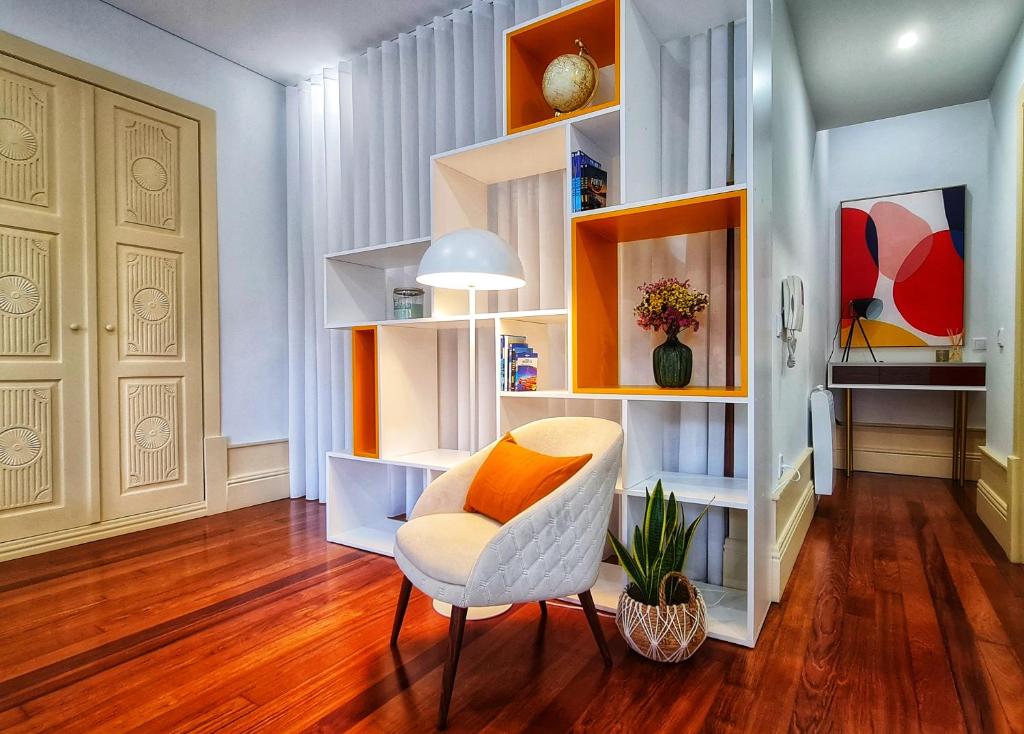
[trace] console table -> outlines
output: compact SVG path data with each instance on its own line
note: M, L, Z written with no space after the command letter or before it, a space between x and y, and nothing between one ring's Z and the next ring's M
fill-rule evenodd
M952 482L958 486L963 486L966 474L967 424L967 392L985 392L986 368L985 363L975 362L953 363L897 363L891 362L863 363L833 362L828 365L828 387L844 389L845 395L846 433L846 477L851 476L853 469L853 392L859 389L882 390L921 390L951 392L954 400L953 421Z

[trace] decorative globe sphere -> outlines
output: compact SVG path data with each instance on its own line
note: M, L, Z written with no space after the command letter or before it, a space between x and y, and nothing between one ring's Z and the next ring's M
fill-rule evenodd
M598 79L597 66L590 57L582 54L563 54L551 61L544 73L542 81L542 91L545 101L558 113L567 113L578 109L588 104L596 92Z

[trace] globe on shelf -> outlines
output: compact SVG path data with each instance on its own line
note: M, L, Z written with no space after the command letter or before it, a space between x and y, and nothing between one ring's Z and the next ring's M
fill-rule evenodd
M580 39L575 39L580 51L576 54L563 54L552 60L545 70L542 81L542 92L545 100L554 111L556 115L573 111L585 106L592 100L597 90L598 82L598 68L596 62L586 51L584 44Z

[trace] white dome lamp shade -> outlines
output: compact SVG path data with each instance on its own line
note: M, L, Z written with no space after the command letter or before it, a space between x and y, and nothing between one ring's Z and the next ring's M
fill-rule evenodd
M419 283L434 287L461 290L505 290L519 288L525 285L523 266L515 250L497 235L487 230L472 228L465 228L448 233L433 242L422 257L416 279Z

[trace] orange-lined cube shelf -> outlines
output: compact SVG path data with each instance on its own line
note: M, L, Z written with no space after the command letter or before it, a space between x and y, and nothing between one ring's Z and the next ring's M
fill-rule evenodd
M696 197L682 198L647 205L597 212L572 218L573 359L573 387L575 392L635 395L651 394L717 398L743 398L747 396L746 189L735 189ZM729 229L736 229L735 248L737 290L733 329L738 337L740 361L738 378L733 385L668 389L653 385L623 385L619 383L619 249L630 242Z
M352 328L353 444L353 455L371 458L379 458L378 381L377 358L377 326L371 326Z
M506 36L506 133L510 134L617 105L619 100L620 56L619 0L592 0L510 32ZM614 66L614 89L609 100L599 86L598 95L603 101L557 116L543 98L541 84L544 72L550 62L558 55L577 52L576 39L580 39L599 68Z

